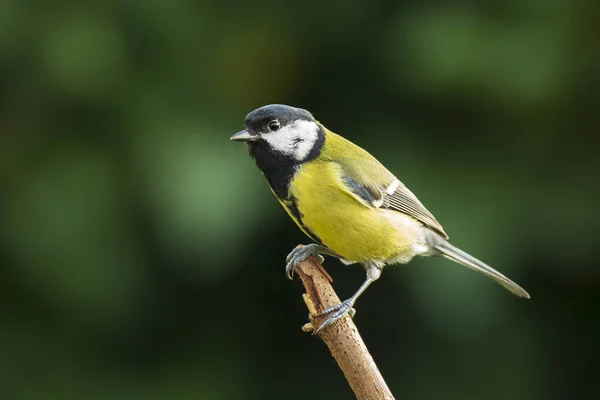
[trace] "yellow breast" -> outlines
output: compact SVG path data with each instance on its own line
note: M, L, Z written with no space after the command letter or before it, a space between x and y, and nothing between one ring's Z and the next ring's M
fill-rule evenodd
M343 184L337 164L326 161L315 160L303 165L302 171L295 176L290 185L290 193L296 200L296 205L302 217L302 224L321 239L322 243L347 260L361 262L369 260L388 260L400 257L411 252L411 246L420 241L420 223L414 219L401 213L366 206L357 200Z

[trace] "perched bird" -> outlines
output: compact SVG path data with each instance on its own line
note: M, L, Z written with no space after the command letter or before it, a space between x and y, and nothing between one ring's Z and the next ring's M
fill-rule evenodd
M370 284L379 278L383 267L390 264L407 263L415 256L442 256L488 276L518 296L529 299L529 294L518 285L502 274L448 242L448 236L440 224L411 191L367 151L327 129L306 110L285 105L263 106L251 112L245 118L245 129L232 136L231 140L247 143L249 153L266 178L274 194L297 225L315 243L296 248L287 257L286 275L291 279L296 265L311 256L322 259L321 254L337 257L345 264L361 263L366 271L366 279L353 296L339 304L325 310L320 314L329 316L320 326L320 330L330 325L347 314L354 314L353 304Z

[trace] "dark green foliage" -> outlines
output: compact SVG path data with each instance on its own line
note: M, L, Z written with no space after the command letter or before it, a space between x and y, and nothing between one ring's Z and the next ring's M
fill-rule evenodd
M325 399L351 398L350 390L322 343L299 330L308 315L300 297L301 284L284 279L285 256L296 244L308 242L278 204L242 146L228 139L242 128L247 112L267 103L285 103L310 110L317 120L373 153L411 189L442 224L454 243L519 282L532 296L530 302L517 298L483 277L442 259L417 260L408 267L389 268L357 305L356 322L390 386L398 399L551 399L600 398L597 362L600 351L600 268L597 261L599 229L598 83L600 79L597 15L599 4L582 1L514 1L388 2L382 6L365 0L326 2L208 2L180 1L32 2L4 0L0 11L0 397L8 399L303 399L319 391ZM359 266L344 266L330 258L325 264L341 297L348 297L365 276ZM315 380L306 382L309 367Z

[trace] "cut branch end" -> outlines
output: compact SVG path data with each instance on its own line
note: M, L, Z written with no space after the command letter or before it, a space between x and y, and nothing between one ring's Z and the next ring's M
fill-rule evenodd
M393 396L362 339L353 321L348 315L321 331L317 334L328 347L355 394L358 400L394 400ZM309 312L310 322L301 327L304 332L315 332L315 328L322 323L326 316L315 317L317 314L330 307L341 302L331 285L332 279L315 258L311 258L299 264L296 270L301 279L306 291L303 298Z

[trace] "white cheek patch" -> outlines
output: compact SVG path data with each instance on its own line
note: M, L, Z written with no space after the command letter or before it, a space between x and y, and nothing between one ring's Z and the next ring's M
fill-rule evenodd
M291 156L300 161L306 158L315 144L318 138L318 133L319 129L315 121L297 120L280 129L276 132L263 134L262 138L269 143L272 148L287 155Z

